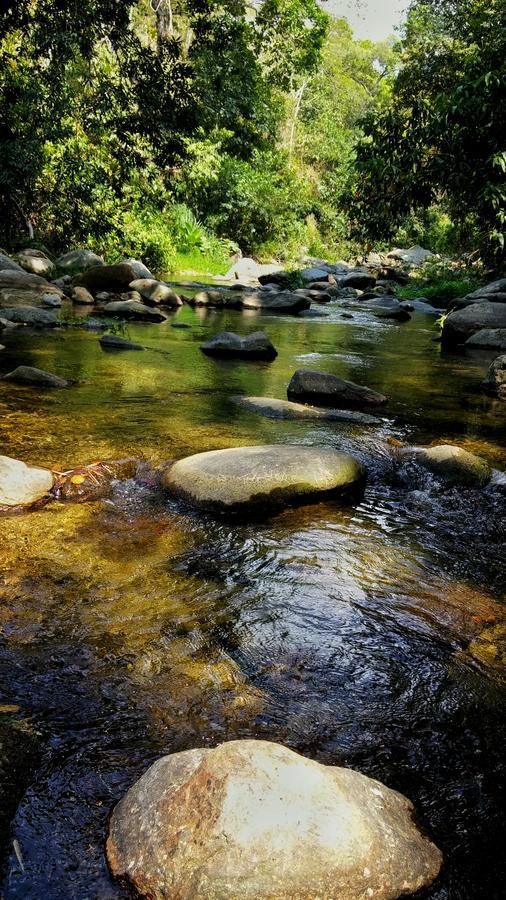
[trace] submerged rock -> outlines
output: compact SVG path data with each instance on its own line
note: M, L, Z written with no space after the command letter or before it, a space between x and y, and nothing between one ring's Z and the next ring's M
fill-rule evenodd
M110 334L105 334L100 337L99 341L102 347L108 350L110 349L115 350L131 350L142 351L146 349L143 346L129 341L121 336Z
M30 505L47 496L53 485L53 474L46 469L29 466L22 461L4 456L0 456L0 506L14 507Z
M287 388L288 398L323 406L335 406L336 408L359 409L370 406L376 406L385 404L388 398L364 386L315 369L300 369L295 372Z
M336 421L352 422L360 424L370 425L381 424L381 420L373 416L359 412L314 407L275 398L261 397L234 397L234 402L246 409L269 418L282 419L294 419Z
M246 358L258 360L273 360L277 355L277 351L265 333L258 331L244 337L231 332L224 332L213 337L201 346L201 351L207 355L227 358Z
M137 459L125 459L124 460L96 462L86 466L76 468L63 473L56 473L56 479L51 495L58 500L69 500L81 502L99 499L106 496L110 493L114 482L132 479L137 473Z
M21 365L11 372L4 375L0 376L0 380L21 384L52 388L64 388L69 386L73 383L56 375L34 367Z
M25 723L8 719L0 722L0 859L3 850L6 850L9 836L9 824L16 812L17 807L23 796L29 784L32 772L38 760L41 749L37 738Z
M101 311L103 315L130 320L135 320L151 322L161 322L166 321L166 317L158 311L138 301L132 300L127 300L123 301L114 301L107 303Z
M107 857L112 873L143 896L156 900L175 896L181 900L306 900L329 898L349 900L372 897L385 900L415 891L435 880L443 860L437 847L418 831L413 821L413 806L408 799L377 781L349 769L318 764L276 743L238 739L211 749L195 749L166 756L154 763L113 810L107 842Z
M325 495L348 496L356 492L364 485L366 474L361 464L350 455L325 448L278 444L235 448L200 453L177 462L162 476L162 483L172 493L203 507L234 511L248 507L264 507L287 503L300 503Z
M496 358L491 365L482 384L484 391L503 400L506 400L506 355L501 355Z
M506 328L506 303L496 303L485 301L477 302L449 314L445 319L442 332L442 343L448 345L454 345L463 344L471 336L480 330L501 329Z
M458 483L481 486L489 482L493 471L485 460L457 446L451 445L439 445L416 451L416 457L419 462L435 474L443 477L453 483Z

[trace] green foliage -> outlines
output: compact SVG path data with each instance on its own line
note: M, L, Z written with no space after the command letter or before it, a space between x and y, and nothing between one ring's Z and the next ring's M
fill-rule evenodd
M412 300L422 296L436 305L445 307L454 300L476 290L480 285L480 280L467 277L440 277L432 281L418 280L412 284L398 288L397 293L398 298L402 300Z
M506 8L502 0L414 0L409 13L401 58L401 67L395 79L391 103L367 117L364 123L365 136L358 146L355 184L352 201L352 214L357 232L375 237L388 236L408 213L440 205L489 259L503 256L506 225L506 201L504 136L506 132L503 97L505 80Z

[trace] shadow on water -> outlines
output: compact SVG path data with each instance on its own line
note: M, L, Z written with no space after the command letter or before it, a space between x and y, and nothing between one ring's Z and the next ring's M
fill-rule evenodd
M119 898L125 894L109 878L102 853L107 820L112 805L155 758L164 753L241 737L275 739L323 762L354 767L409 795L446 859L442 877L422 895L433 900L500 898L504 882L504 648L505 634L504 499L495 491L450 488L414 464L400 461L385 440L390 435L416 443L451 439L506 468L499 436L506 413L474 390L489 361L441 355L431 327L422 316L401 327L359 318L349 322L284 319L226 313L198 314L185 307L177 317L192 329L132 325L129 337L167 355L153 352L113 356L101 352L96 335L71 330L49 335L13 334L1 363L5 371L22 361L78 379L77 387L49 395L5 384L0 397L3 453L63 468L101 458L135 456L157 462L204 449L278 441L333 446L356 453L370 469L366 494L358 506L342 509L330 502L283 511L263 522L236 522L187 511L143 483L118 484L109 499L93 504L51 504L40 511L0 521L0 682L6 702L17 703L42 734L47 751L12 826L24 865L13 851L6 864L3 898ZM382 424L374 429L340 424L267 420L240 409L230 399L237 394L284 396L287 381L297 366L314 366L367 383L391 396ZM273 364L217 363L199 353L200 339L225 328L245 332L266 329L281 353Z

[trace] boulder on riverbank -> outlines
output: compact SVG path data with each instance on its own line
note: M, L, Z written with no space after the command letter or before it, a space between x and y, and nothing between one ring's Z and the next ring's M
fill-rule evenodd
M413 806L404 796L353 770L319 764L275 743L237 739L210 749L195 749L166 756L154 763L113 810L107 842L107 857L112 873L142 896L157 900L177 896L181 900L232 900L337 898L344 900L372 897L385 900L415 891L433 881L443 861L439 849L418 831L413 821Z
M233 397L234 402L248 411L254 412L269 418L279 419L339 421L355 423L365 425L372 425L381 424L381 420L368 414L355 411L350 411L309 406L280 399L264 397Z
M225 358L242 358L256 360L273 360L277 355L277 350L264 332L258 331L244 337L231 332L223 332L213 337L203 344L200 349L206 355Z
M5 254L0 252L0 272L8 271L15 271L22 272L23 270L21 266L13 259Z
M78 269L82 271L99 266L105 266L104 260L96 254L86 249L78 249L69 252L59 257L56 261L57 266L61 269Z
M242 299L242 306L246 309L256 309L260 311L270 311L294 314L310 307L311 302L309 298L289 291L272 292L268 291L264 291L244 295Z
M47 388L64 388L69 386L73 383L56 375L34 367L21 365L11 372L4 375L0 376L0 380L10 382L32 386Z
M483 390L487 393L500 399L506 400L506 355L501 355L494 360L489 369L485 378L482 383Z
M106 291L114 293L128 290L130 283L136 280L136 275L131 265L124 263L118 263L110 266L103 265L99 265L88 269L74 279L74 285L84 287L93 294L99 291Z
M485 460L457 446L447 444L416 450L416 460L435 474L452 483L479 486L486 485L490 480L493 471Z
M151 303L171 307L181 306L183 301L168 285L153 278L137 278L130 283L130 289L138 292L143 299Z
M53 485L53 474L46 469L30 466L19 460L4 456L0 456L0 506L12 507L29 506L47 496Z
M34 274L44 276L51 275L55 268L55 264L46 254L39 250L27 248L16 254L16 260L25 271Z
M162 483L173 494L188 500L198 506L225 511L235 511L256 507L262 510L269 506L301 503L324 496L349 497L360 491L365 482L366 474L361 464L350 455L325 448L278 444L236 448L200 453L177 462L162 476Z
M389 398L369 388L324 372L314 369L300 369L295 372L287 388L287 394L289 399L319 406L330 406L347 409L361 409L385 404Z
M500 329L506 328L506 303L496 303L485 300L481 302L477 302L449 314L444 321L442 332L442 344L452 346L465 343L469 337L481 330Z
M80 286L75 286L72 291L72 299L75 304L80 305L95 305L95 299L88 289L84 287Z
M483 329L477 332L465 341L466 348L473 349L497 350L499 351L506 350L506 327L495 329Z
M30 306L17 306L19 307L5 308L0 309L1 315L3 319L13 323L22 324L33 327L55 327L58 323L57 315L53 312L48 310Z

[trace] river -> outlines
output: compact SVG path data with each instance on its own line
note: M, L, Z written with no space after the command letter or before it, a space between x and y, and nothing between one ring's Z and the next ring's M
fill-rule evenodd
M446 860L440 879L420 896L437 900L492 900L504 896L505 705L504 648L505 628L504 495L493 489L452 488L398 455L395 440L415 444L453 442L485 457L495 467L506 471L506 405L482 395L477 387L494 354L443 355L433 318L418 314L403 324L380 321L363 311L346 320L332 304L316 319L182 308L164 325L129 325L125 335L150 349L143 353L103 352L97 334L76 328L34 333L19 328L3 340L2 372L24 362L77 381L74 387L49 393L5 383L0 394L2 453L62 471L97 460L133 457L146 460L145 478L118 484L109 498L93 503L52 503L40 510L0 520L0 697L17 704L42 735L45 753L13 823L24 866L12 850L0 894L6 900L48 897L60 900L105 900L127 896L109 878L103 850L109 810L150 763L162 754L247 736L279 741L321 762L355 768L408 795ZM353 451L368 467L369 481L362 503L345 509L329 501L280 512L263 521L243 522L214 518L166 498L153 485L148 466L201 451L240 445L287 442ZM294 369L315 367L367 385L391 397L380 426L267 419L236 406L234 395L283 397ZM202 340L224 329L244 334L264 327L280 353L275 362L217 361L200 353ZM174 321L190 324L188 329L171 328Z

